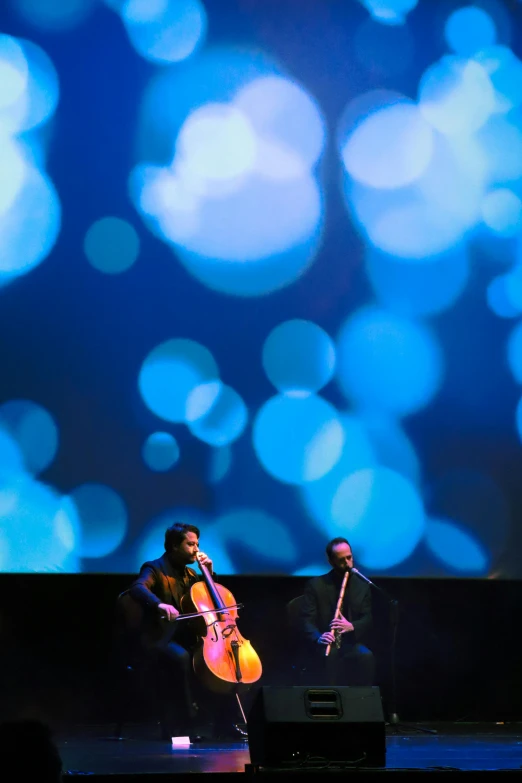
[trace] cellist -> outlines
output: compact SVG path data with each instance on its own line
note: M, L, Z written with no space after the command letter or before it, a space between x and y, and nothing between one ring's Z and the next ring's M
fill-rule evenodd
M174 736L190 736L193 742L202 738L198 730L197 711L193 696L194 682L191 651L196 640L191 622L175 622L181 612L181 600L195 582L203 578L191 566L197 559L213 573L212 559L199 550L200 529L193 525L177 522L165 531L165 551L161 557L143 564L138 577L128 591L129 595L145 609L143 627L141 636L143 652L153 658L153 663L160 667L161 680L165 683L164 724L165 739ZM238 738L239 734L233 725L233 717L236 706L232 695L221 695L218 699L214 717L215 739Z

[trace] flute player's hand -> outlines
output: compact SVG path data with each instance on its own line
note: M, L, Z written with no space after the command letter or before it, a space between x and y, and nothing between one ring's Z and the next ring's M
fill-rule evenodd
M330 624L331 630L341 634L353 631L354 627L352 623L347 620L342 615L338 618L333 620Z
M327 631L320 636L317 641L320 644L326 645L335 643L335 636L333 632Z

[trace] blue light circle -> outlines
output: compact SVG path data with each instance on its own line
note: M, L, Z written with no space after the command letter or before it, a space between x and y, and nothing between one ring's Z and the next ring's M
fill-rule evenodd
M482 576L488 573L490 558L486 550L470 531L463 528L451 520L441 519L431 519L427 521L425 539L427 544L432 553L444 564L447 569L456 574L471 576Z
M398 198L398 203L385 207L376 203L370 208L372 214L365 229L369 239L375 248L387 254L411 261L429 259L440 255L457 246L465 235L468 225L457 216L438 208L437 204L415 197L408 200ZM361 208L358 203L356 209Z
M490 185L503 184L516 181L522 177L522 125L521 118L516 118L511 115L496 114L478 131L477 137L487 168L488 181Z
M508 340L507 347L507 354L508 364L517 382L522 384L522 320L513 329Z
M45 31L62 31L69 30L85 21L94 6L94 0L48 0L12 0L13 5L22 18Z
M156 64L163 64L179 62L191 56L203 42L207 27L207 18L204 6L200 0L126 0L121 10L122 18L131 43L142 57Z
M277 395L266 402L259 411L253 424L253 442L255 451L259 460L267 472L282 482L293 484L301 484L319 479L332 469L341 456L344 442L344 431L336 410L332 405L321 398L313 395L303 398L299 398Z
M480 49L496 43L496 29L494 21L484 9L476 6L471 5L455 10L448 18L445 28L445 38L450 48L455 52L466 57L470 57Z
M13 207L22 190L29 166L27 159L27 154L22 146L14 139L8 137L2 139L2 143L0 147L0 169L2 172L2 178L0 182L0 215L4 214Z
M322 237L322 222L313 228L310 235L286 251L269 253L259 259L242 263L236 261L228 262L222 258L210 258L180 247L176 251L176 256L194 277L209 288L220 293L243 297L265 296L288 286L300 279L314 262ZM262 233L262 225L253 234ZM276 199L276 204L280 203L280 199ZM266 199L265 206L269 203Z
M159 345L146 357L139 374L139 388L144 401L148 408L159 417L171 422L185 422L187 418L187 408L191 393L201 384L218 379L218 368L210 352L205 347L194 341L185 339L171 339Z
M151 470L159 472L167 471L175 465L179 459L180 453L179 447L176 440L170 433L162 432L155 432L150 435L144 443L142 455L145 462Z
M214 447L227 445L239 438L246 426L248 418L248 413L245 403L237 392L229 386L221 384L215 400L206 414L188 423L189 429L194 436Z
M98 558L107 556L116 550L124 540L127 530L128 520L126 507L119 495L107 485L92 483L86 483L74 489L68 497L76 509L81 529L80 539L77 546L76 551L79 557L88 558Z
M465 235L467 231L474 228L479 218L480 204L482 196L487 186L487 163L484 151L475 136L459 135L446 137L437 133L434 154L429 168L417 184L417 188L427 210L435 213L431 222L433 229L444 236L446 244L452 236L453 241L442 249L457 249L459 242ZM411 227L419 232L424 226Z
M126 221L115 217L106 217L98 220L89 227L84 240L84 251L91 265L98 270L110 274L116 274L127 270L133 265L139 253L140 242L134 227Z
M9 473L15 474L25 472L24 458L19 445L16 439L5 425L0 415L0 472ZM0 514L1 510L2 501L0 498Z
M51 487L37 481L27 474L0 473L0 524L5 548L3 570L10 572L46 572L63 571L71 573L80 570L76 550L79 534L79 528L74 508Z
M0 517L6 517L17 508L18 498L20 489L27 481L29 477L22 468L19 470L17 465L12 464L12 460L0 463ZM5 449L6 446L16 448L16 444L12 441L8 440L9 436L0 430L1 435L0 448ZM21 453L19 456L19 464L22 465ZM12 456L10 452L6 452L8 457Z
M352 135L359 125L369 118L385 109L400 105L412 105L412 100L402 93L392 90L379 88L370 90L361 94L350 100L344 109L337 125L336 140L337 148L340 154L348 138Z
M426 70L419 83L419 107L424 117L441 133L456 136L475 132L486 122L495 109L495 97L494 90L486 69L479 62L452 55L444 55L441 59Z
M331 537L332 516L331 512L332 500L339 486L344 479L356 471L364 468L373 467L378 464L375 449L368 429L361 418L353 415L343 414L341 419L344 435L344 443L341 456L333 468L320 479L305 484L300 487L301 500L310 518L317 522L327 535Z
M475 137L447 137L436 133L433 154L428 167L413 186L397 189L378 190L364 186L346 176L343 181L344 194L348 205L367 238L374 247L388 254L413 261L435 257L457 249L470 230L474 229L480 218L480 204L487 187L487 165L486 152Z
M442 355L433 335L426 326L405 319L374 307L365 307L348 319L340 330L338 341L338 380L343 392L363 409L386 412L400 417L418 411L427 405L436 393L442 380L443 368Z
M412 9L416 7L418 0L361 0L362 4L366 7L374 19L382 24L389 25L405 24L406 16Z
M320 563L316 563L303 566L292 572L292 576L305 577L312 577L322 575L327 571L327 565Z
M194 422L208 414L220 395L223 386L222 382L218 380L203 383L193 388L188 397L186 407L186 414L185 418L187 423Z
M232 463L232 451L229 445L213 449L210 455L208 474L208 481L212 484L218 484L226 477L230 470Z
M281 323L271 331L264 343L262 357L263 366L269 379L280 393L297 394L317 392L331 380L335 366L335 349L332 339L321 327L310 321L297 319Z
M16 43L21 47L26 64L27 72L27 79L24 90L20 91L16 99L0 110L0 118L6 129L13 133L18 133L36 128L47 122L54 113L58 103L60 91L57 72L50 58L43 49L31 41L17 38Z
M4 113L23 96L27 88L28 76L28 64L21 43L11 36L0 33L0 118L3 124L5 120Z
M277 179L284 178L291 175L291 168L286 169L281 163L285 158L285 152L297 157L300 164L293 170L297 173L311 170L321 156L326 140L326 125L317 102L313 100L306 90L290 79L280 76L271 75L254 79L239 90L234 100L234 105L243 111L250 121L258 137L257 153L259 162L257 169L259 175ZM277 145L279 153L275 167L270 166L270 155L266 145Z
M412 443L400 426L391 418L373 415L361 416L361 421L367 434L375 456L376 463L383 467L387 467L408 479L413 484L419 487L421 478L421 469L417 454Z
M275 63L261 50L252 50L236 47L216 47L202 50L197 56L184 62L183 68L165 69L152 78L144 96L141 109L139 135L139 158L143 161L162 161L167 165L171 163L175 146L175 142L180 130L190 114L205 104L233 103L239 91L254 80L271 75L279 75Z
M259 573L280 573L283 566L287 566L294 561L297 555L297 549L290 529L278 519L263 510L245 507L231 510L218 517L211 528L215 538L221 537L230 556L235 549L245 548L250 555L260 562ZM208 544L210 554L209 528L205 532L205 547ZM276 547L273 542L278 542Z
M482 202L482 215L484 223L496 234L501 236L508 237L516 235L522 227L522 201L513 191L506 188L498 188L487 193Z
M369 278L380 302L391 311L408 317L433 315L442 312L452 306L464 290L469 278L470 267L467 249L460 247L455 250L427 259L421 263L400 259L374 249L368 249L366 255L366 266Z
M0 247L2 251L0 255L0 287L10 282L18 276L27 273L47 256L57 239L61 222L61 207L55 190L49 179L37 169L28 168L22 188L16 200L8 211L0 215ZM31 225L31 232L27 231L27 225Z
M522 315L522 276L519 274L510 273L504 275L498 276L492 280L487 289L487 303L491 310L498 316L504 318L514 318Z
M508 46L494 45L485 48L475 54L474 59L487 73L494 90L494 108L496 112L506 113L519 106L522 102L522 62Z
M507 498L501 488L488 475L474 471L461 469L450 471L433 482L429 490L429 506L430 516L440 519L448 519L470 533L485 549L488 554L497 557L504 551L511 524L511 514Z
M341 482L332 500L331 513L332 521L328 535L345 535L356 551L359 562L370 569L385 570L397 565L411 555L424 535L425 519L422 501L412 484L403 476L387 468L377 467L356 471Z
M32 474L37 475L46 469L54 460L58 446L58 431L54 420L47 410L32 401L20 400L11 400L0 406L0 425L4 427L16 442L23 456L25 469Z

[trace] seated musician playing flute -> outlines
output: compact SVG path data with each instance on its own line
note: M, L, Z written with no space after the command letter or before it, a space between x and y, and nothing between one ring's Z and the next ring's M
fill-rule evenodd
M327 559L332 568L327 574L309 580L305 588L301 621L307 669L321 681L329 685L373 685L376 664L372 652L362 644L372 624L371 597L370 586L348 572L354 566L351 546L345 538L338 537L331 540L326 547Z

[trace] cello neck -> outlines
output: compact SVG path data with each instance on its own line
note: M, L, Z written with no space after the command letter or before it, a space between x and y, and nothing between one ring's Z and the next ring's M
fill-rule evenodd
M220 597L215 584L208 568L200 562L198 557L197 561L199 569L202 575L208 590L213 602L216 609L223 609L224 605Z

